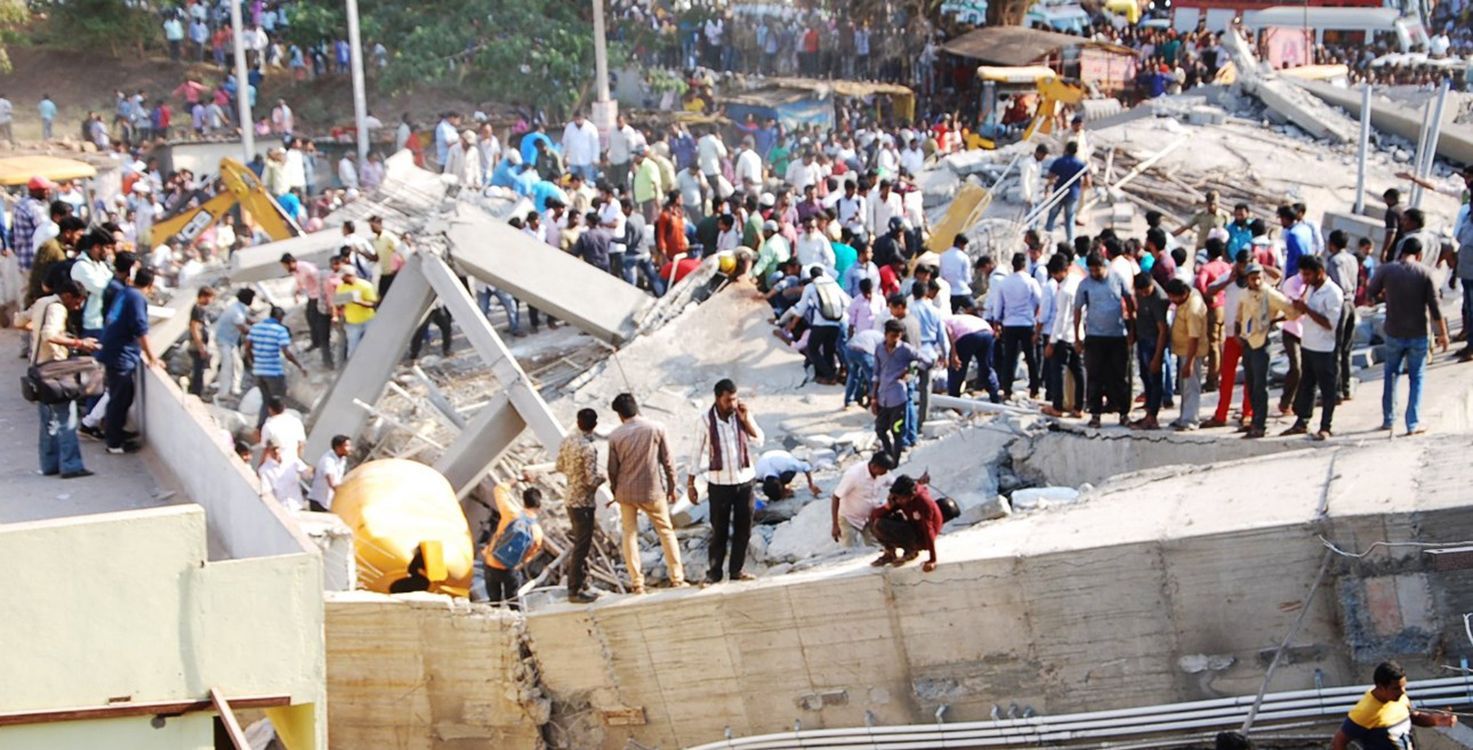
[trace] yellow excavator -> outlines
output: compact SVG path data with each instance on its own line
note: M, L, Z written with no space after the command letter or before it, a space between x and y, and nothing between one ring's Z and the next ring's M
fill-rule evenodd
M1084 99L1086 93L1081 87L1062 81L1052 69L1042 66L1005 67L1001 66L980 66L977 74L983 83L981 118L985 125L969 137L967 147L993 149L1013 141L1013 131L1000 125L1003 115L1002 95L1021 96L1036 95L1037 103L1031 120L1016 140L1028 141L1036 132L1051 133L1057 116L1064 105L1076 105Z
M182 210L155 224L151 233L155 242L167 242L172 239L188 246L227 213L238 205L248 213L252 221L275 241L302 235L302 230L293 217L289 216L271 196L259 178L246 166L232 159L222 158L220 164L219 179L223 184L223 189L201 205Z

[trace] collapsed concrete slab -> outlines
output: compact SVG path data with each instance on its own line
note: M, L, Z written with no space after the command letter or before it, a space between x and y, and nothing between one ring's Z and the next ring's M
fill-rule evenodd
M1326 138L1339 143L1353 142L1357 138L1358 129L1355 123L1346 116L1298 88L1286 78L1262 70L1257 57L1244 38L1233 29L1223 34L1223 46L1234 62L1239 81L1244 91L1258 98L1271 110L1316 138Z
M1423 118L1421 113L1400 104L1379 100L1372 104L1371 124L1379 130L1397 135L1413 143L1418 142ZM1455 122L1456 112L1450 110L1445 116L1438 139L1437 152L1442 157L1465 164L1473 164L1473 126ZM1330 104L1344 109L1356 117L1360 117L1361 99L1359 91L1341 88L1319 81L1290 79L1294 85Z
M473 208L460 207L446 232L455 264L462 270L544 312L552 315L609 344L620 344L632 338L642 313L653 303L653 298L637 288L572 256L535 239Z

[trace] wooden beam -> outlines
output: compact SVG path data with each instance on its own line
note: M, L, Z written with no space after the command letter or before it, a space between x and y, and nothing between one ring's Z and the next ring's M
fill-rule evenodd
M251 750L251 746L244 733L227 699L215 688L210 688L210 700L222 722L235 750Z
M8 726L117 718L135 716L177 716L189 713L215 710L213 701L209 698L201 700L139 703L123 702L104 706L56 709L0 713L0 727ZM290 695L237 698L230 704L236 708L265 708L291 705Z

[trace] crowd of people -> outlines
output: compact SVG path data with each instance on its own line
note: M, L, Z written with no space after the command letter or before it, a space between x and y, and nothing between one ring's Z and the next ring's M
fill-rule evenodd
M324 38L305 46L283 39L292 22L292 16L298 4L290 0L269 1L254 0L244 4L242 42L251 68L268 67L288 70L296 80L334 75L348 75L350 71L350 48L346 37ZM213 63L224 70L233 65L234 37L230 7L227 1L188 0L183 5L166 7L161 14L161 29L171 59L176 62L183 60ZM365 64L380 69L388 64L388 50L380 41L365 47Z

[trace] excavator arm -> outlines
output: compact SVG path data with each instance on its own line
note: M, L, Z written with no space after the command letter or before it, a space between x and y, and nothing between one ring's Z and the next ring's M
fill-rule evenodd
M1039 100L1034 117L1022 137L1022 141L1028 141L1037 131L1046 134L1052 132L1054 120L1063 105L1076 105L1084 99L1085 93L1082 88L1056 79L1044 79L1037 81Z
M237 161L227 158L221 160L219 175L225 189L200 206L179 212L155 224L152 236L160 241L176 239L187 245L193 242L235 206L240 205L261 228L275 241L300 235L302 231L293 218L287 215L267 191L255 174Z

